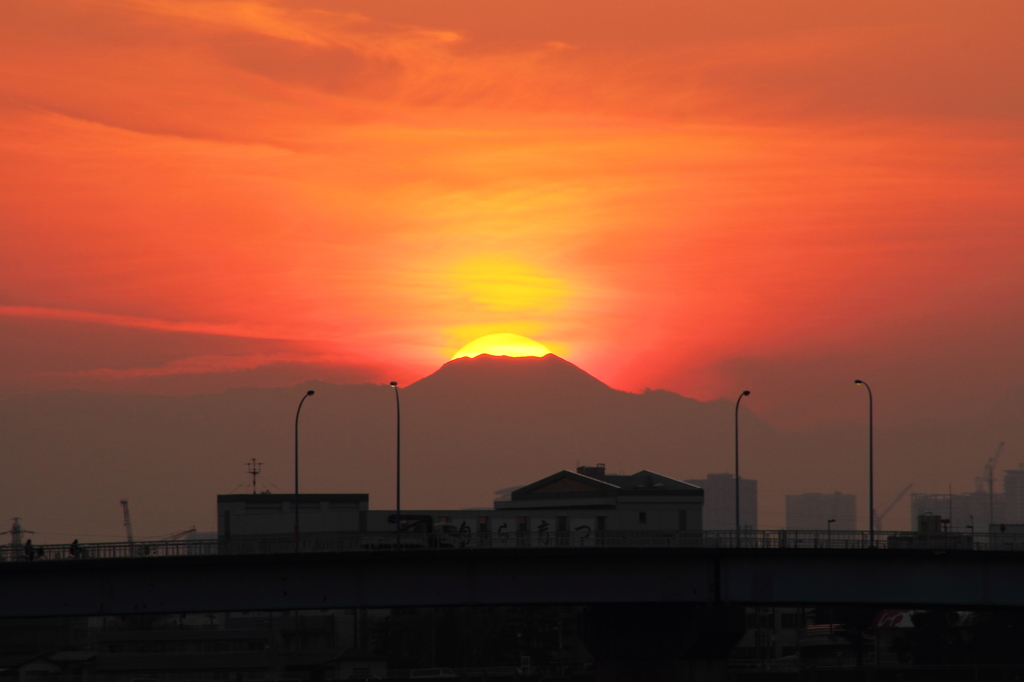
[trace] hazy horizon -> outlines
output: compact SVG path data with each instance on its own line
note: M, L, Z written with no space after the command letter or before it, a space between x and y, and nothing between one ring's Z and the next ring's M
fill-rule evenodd
M53 392L0 401L0 447L6 453L7 475L0 483L2 515L23 517L24 526L56 541L96 538L115 542L122 535L119 499L130 499L137 537L160 537L195 525L201 530L212 528L216 495L246 490L246 465L252 456L262 463L261 486L284 495L291 492L295 409L308 388L317 391L304 405L300 423L302 492L370 494L371 509L394 508L395 391L387 384L336 384L312 379L292 387L228 389L219 393L179 396ZM481 357L448 362L426 378L402 388L404 508L484 508L492 506L495 491L524 484L578 464L605 463L611 471L626 473L647 469L682 480L733 472L733 400L700 401L661 389L632 394L612 388L554 354L539 358ZM741 410L741 476L759 481L759 525L763 529L783 528L785 494L842 492L858 496L858 527L866 528L867 424L850 422L782 431L743 406ZM876 420L876 508L880 511L909 482L916 492L969 492L991 452L988 433L998 431L1009 441L1001 468L1014 468L1020 458L1024 429L1014 415L1024 407L1023 392L1005 413L984 413L953 423L936 420L899 426ZM909 496L883 522L886 530L909 529Z

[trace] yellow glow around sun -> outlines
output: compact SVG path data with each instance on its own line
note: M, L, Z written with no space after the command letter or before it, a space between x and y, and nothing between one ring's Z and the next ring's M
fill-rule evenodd
M477 339L464 346L452 358L453 360L464 357L475 357L482 354L498 356L523 357L542 357L552 352L543 345L536 341L520 335L508 333L499 333L485 336Z

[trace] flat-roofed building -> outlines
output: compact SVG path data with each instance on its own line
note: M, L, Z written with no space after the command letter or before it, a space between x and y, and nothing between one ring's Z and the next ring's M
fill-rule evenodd
M509 499L496 501L493 509L466 509L402 510L402 525L411 533L430 534L448 533L465 543L481 537L491 544L529 536L542 538L559 533L585 543L597 538L602 533L625 531L677 532L702 530L703 490L697 486L646 470L630 475L608 475L603 464L562 471L511 492ZM368 510L368 495L327 495L305 494L298 496L300 527L304 542L323 536L383 535L396 530L395 510ZM296 496L286 494L218 495L218 537L223 540L239 541L254 540L284 541L294 537Z
M219 495L217 499L218 515L218 539L233 539L253 537L287 539L295 536L295 505L297 500L299 508L301 531L304 536L344 533L357 533L367 531L368 494L298 494L256 494Z
M727 473L709 474L703 479L690 479L685 482L697 486L704 490L704 503L702 512L703 530L734 530L736 525L735 504L736 496L735 475ZM743 530L758 530L757 480L740 477L740 525Z
M982 532L989 524L989 519L994 515L996 522L1005 517L1003 510L1003 497L997 493L992 497L985 491L950 494L946 493L934 494L915 493L911 495L911 513L912 527L916 527L917 520L921 515L930 514L946 520L945 527L949 532Z
M1003 485L1004 491L1002 496L997 494L993 497L1000 498L995 514L989 523L998 524L1019 524L1024 523L1024 463L1016 469L1004 470Z

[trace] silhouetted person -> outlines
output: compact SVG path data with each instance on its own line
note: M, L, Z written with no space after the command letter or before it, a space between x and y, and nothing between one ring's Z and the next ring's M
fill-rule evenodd
M31 539L27 539L24 546L24 550L27 560L31 561L35 558L35 554Z
M75 538L69 547L69 554L72 558L76 558L80 555L79 541Z

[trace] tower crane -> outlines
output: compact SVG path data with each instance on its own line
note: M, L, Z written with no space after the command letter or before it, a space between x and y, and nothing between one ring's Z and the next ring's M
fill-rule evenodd
M123 524L126 530L127 537L127 541L131 546L133 543L133 533L131 520L127 498L120 501L123 511L124 522Z
M913 485L913 482L904 488L885 508L880 514L876 512L875 527L877 530L881 530L881 522L894 507L898 503L902 500L905 495L909 492Z
M163 537L160 541L171 541L178 540L195 532L196 532L196 527L194 526L186 530Z

